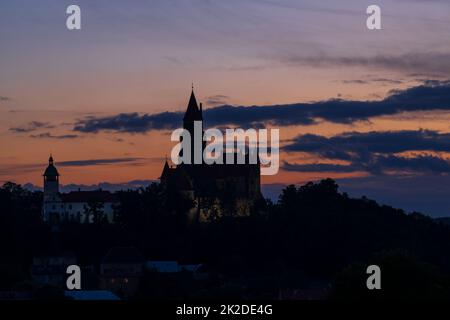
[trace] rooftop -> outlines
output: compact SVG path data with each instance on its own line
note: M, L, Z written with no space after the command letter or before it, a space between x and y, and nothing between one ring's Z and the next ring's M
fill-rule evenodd
M105 256L102 261L102 263L142 263L145 261L144 257L138 249L134 247L112 247L109 251Z
M61 194L62 202L89 202L93 201L106 203L107 202L118 202L118 199L116 195L108 191L98 190L94 191L74 191L67 193Z
M120 300L116 295L109 291L103 290L74 290L70 291L65 291L64 295L69 298L71 298L75 300Z

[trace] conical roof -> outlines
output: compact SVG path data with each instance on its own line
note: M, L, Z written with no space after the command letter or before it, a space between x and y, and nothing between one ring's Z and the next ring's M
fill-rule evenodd
M192 90L187 109L183 118L183 120L200 120L202 119L202 115L197 103L197 101L193 90Z

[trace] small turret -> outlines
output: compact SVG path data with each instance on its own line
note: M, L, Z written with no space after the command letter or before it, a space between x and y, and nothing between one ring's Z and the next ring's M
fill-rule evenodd
M49 198L58 194L59 192L59 174L55 166L54 165L54 160L51 154L48 161L48 165L43 175L44 179L44 198Z
M171 176L175 170L169 166L167 156L166 157L166 158L163 170L162 171L160 178L161 183L164 185L168 182Z

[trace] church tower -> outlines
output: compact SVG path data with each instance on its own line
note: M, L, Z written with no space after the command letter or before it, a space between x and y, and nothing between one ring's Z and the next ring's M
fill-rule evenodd
M191 164L195 163L194 162L194 121L203 121L202 108L202 104L200 104L200 109L197 103L193 88L191 94L188 104L187 109L183 118L183 128L190 132L191 138ZM203 152L205 145L202 138L202 155L203 157ZM203 138L203 123L201 129L201 135Z
M44 179L44 201L51 201L55 200L59 193L59 174L55 166L54 165L54 161L52 155L50 155L49 159L49 163L43 175Z

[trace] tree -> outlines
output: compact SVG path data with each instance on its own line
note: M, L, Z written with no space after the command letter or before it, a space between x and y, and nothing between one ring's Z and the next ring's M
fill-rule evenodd
M91 221L91 217L92 217L92 221L94 224L98 224L105 221L104 217L105 218L103 209L104 207L104 203L95 200L91 200L84 207L85 219L85 223L89 223Z
M450 278L448 274L444 274L438 267L421 261L416 257L405 251L401 250L391 250L375 254L364 263L354 262L338 274L333 284L332 297L334 299L445 299L450 298ZM381 290L368 290L366 286L366 280L369 275L366 272L366 267L371 264L379 265L381 272Z

